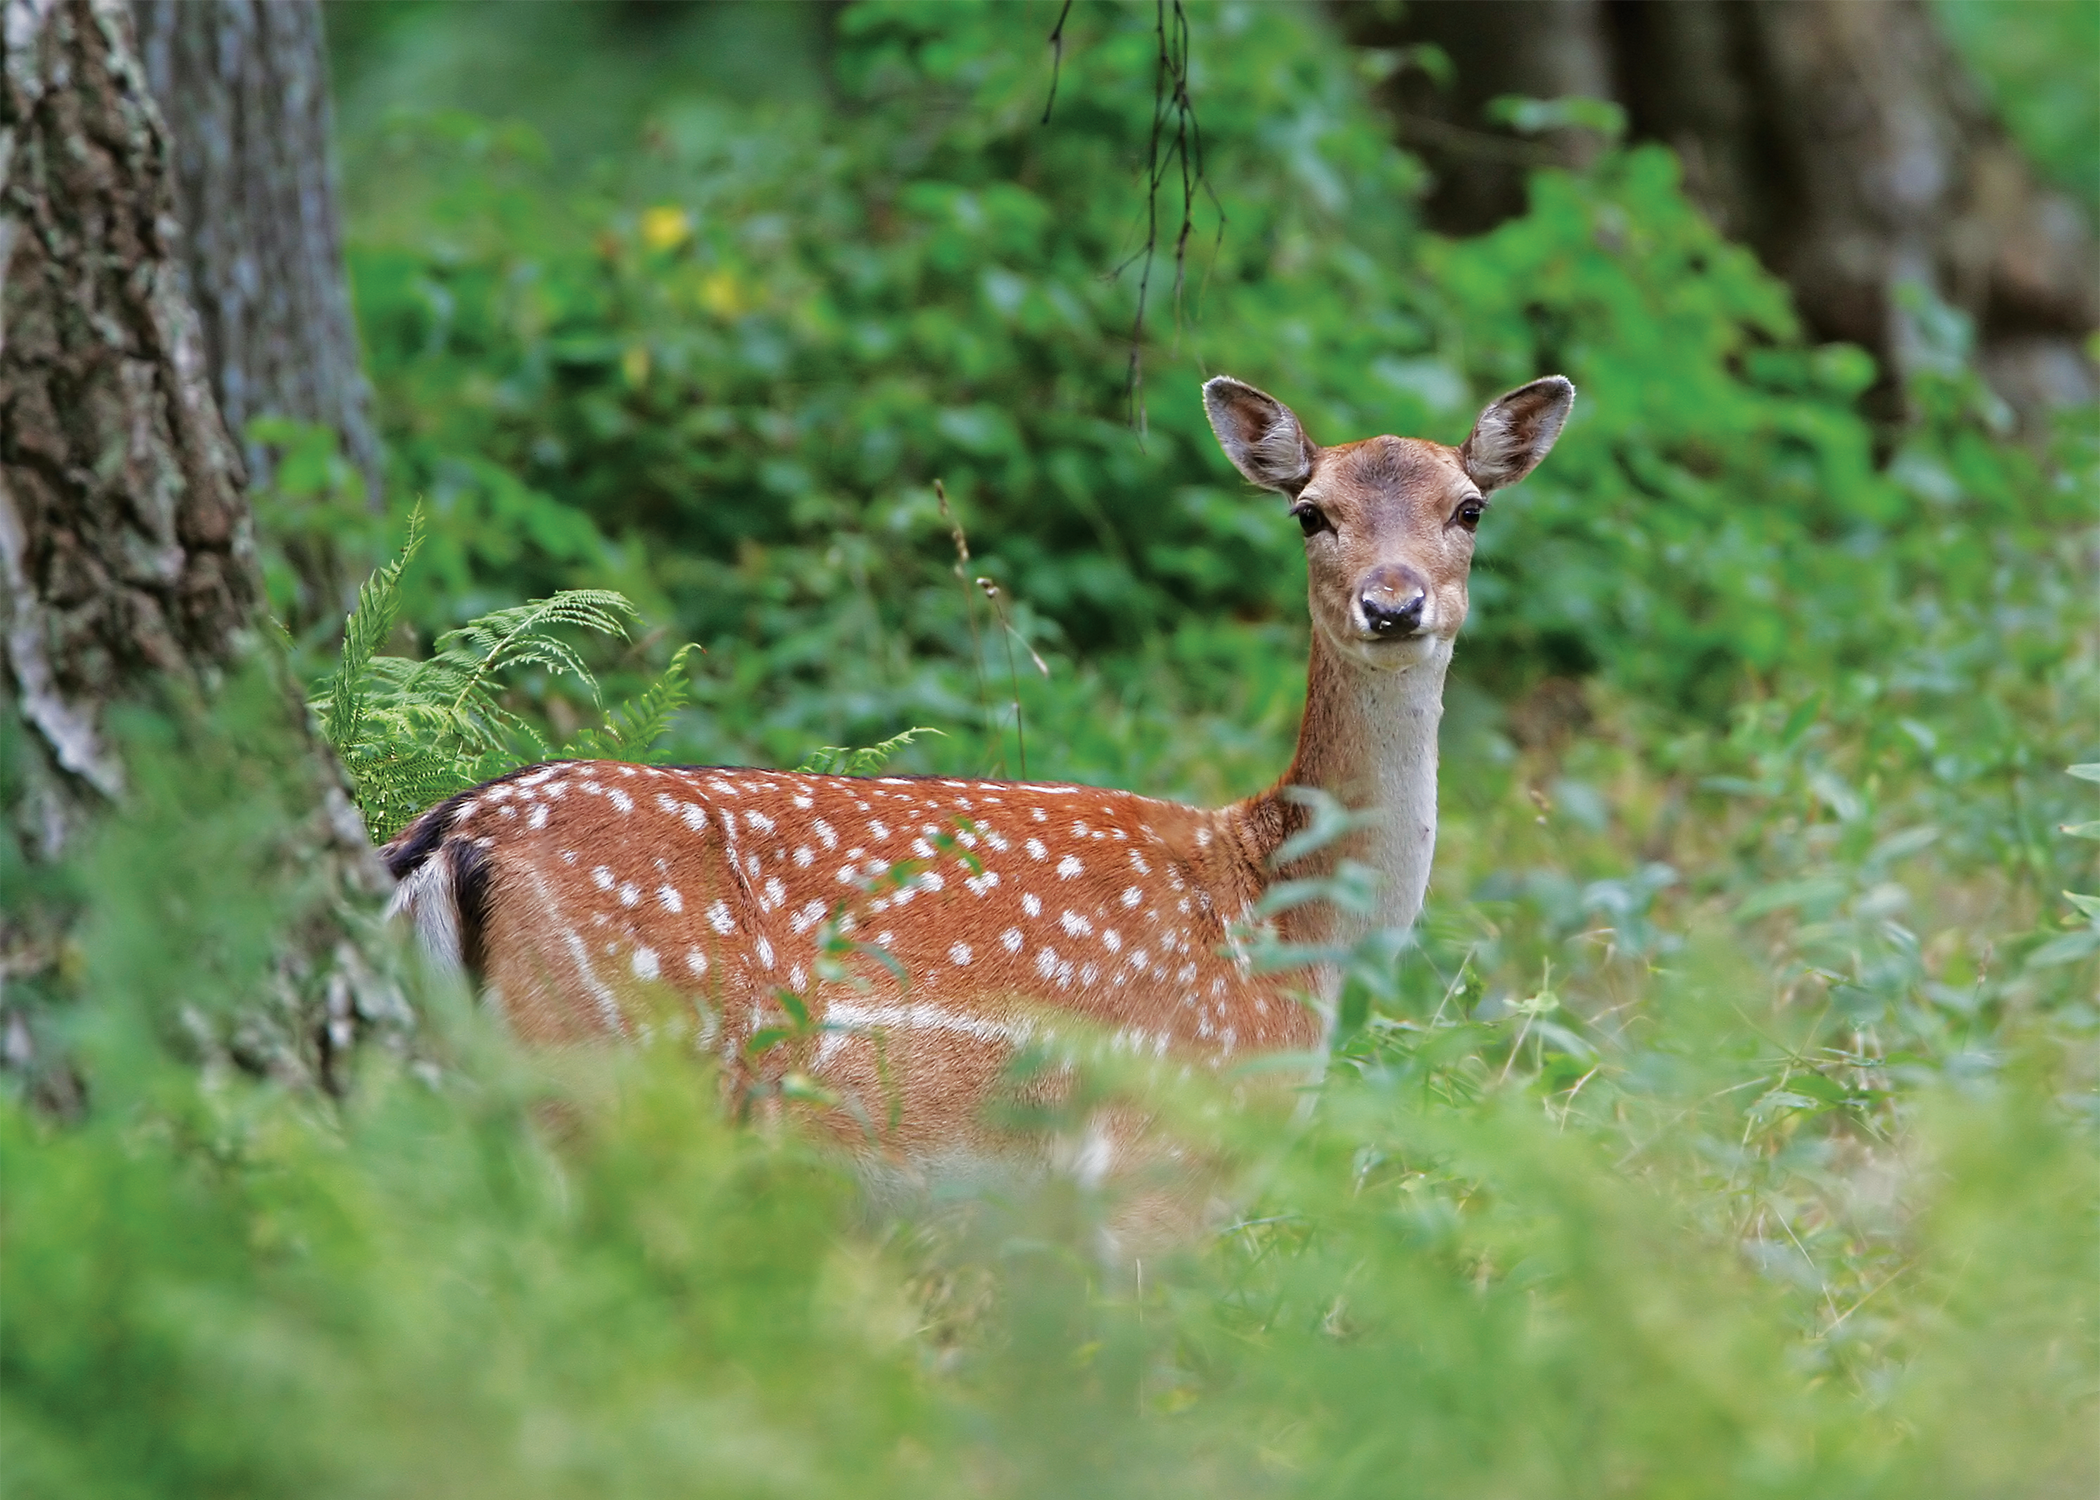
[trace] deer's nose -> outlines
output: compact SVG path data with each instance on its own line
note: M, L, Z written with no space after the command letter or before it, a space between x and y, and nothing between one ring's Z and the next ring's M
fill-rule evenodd
M1360 606L1368 628L1377 636L1402 636L1412 634L1419 630L1426 597L1424 590L1416 588L1401 590L1376 589L1365 591L1360 597Z

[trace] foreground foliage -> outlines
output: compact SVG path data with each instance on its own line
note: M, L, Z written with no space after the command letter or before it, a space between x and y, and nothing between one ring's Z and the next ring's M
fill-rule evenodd
M266 838L198 844L179 829L268 820L270 775L240 724L175 726L169 747L212 774L160 777L83 872L97 899L76 1041L94 1087L89 1118L70 1124L1 1108L0 1422L14 1493L1055 1493L2074 1494L2090 1485L2100 1317L2094 1290L2093 960L2050 960L2016 861L1981 858L1959 802L1897 756L1873 763L1842 710L1745 714L1729 738L1671 753L1721 785L1697 796L1709 821L1660 838L1684 874L1627 864L1654 794L1655 745L1568 747L1554 811L1466 778L1439 887L1471 875L1486 899L1435 903L1421 952L1362 951L1347 1034L1309 1115L1284 1098L1097 1068L1101 1088L1133 1087L1229 1166L1231 1221L1131 1268L1096 1255L1116 1194L1028 1173L871 1215L849 1171L797 1131L733 1128L676 1028L637 1052L524 1058L458 996L425 988L423 1061L374 1054L343 1104L277 1091L225 1066L209 1018L261 984L279 906L257 881ZM1586 828L1574 775L1591 777L1604 818Z

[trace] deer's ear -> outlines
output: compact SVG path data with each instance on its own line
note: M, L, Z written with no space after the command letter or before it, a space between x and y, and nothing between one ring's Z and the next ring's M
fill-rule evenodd
M1223 375L1207 382L1202 390L1208 419L1227 457L1248 480L1263 488L1282 491L1295 496L1309 480L1319 452L1290 409L1258 389Z
M1502 396L1483 411L1460 453L1467 474L1484 493L1514 484L1530 473L1552 448L1574 404L1575 388L1565 377L1554 375L1536 380Z

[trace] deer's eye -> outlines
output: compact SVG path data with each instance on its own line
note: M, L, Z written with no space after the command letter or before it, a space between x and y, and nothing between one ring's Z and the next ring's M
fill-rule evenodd
M1323 511L1316 505L1309 503L1300 503L1292 508L1291 515L1299 522L1303 535L1310 537L1324 530L1332 530L1331 524Z
M1485 503L1477 497L1470 497L1460 504L1452 519L1469 531L1475 530L1485 510Z

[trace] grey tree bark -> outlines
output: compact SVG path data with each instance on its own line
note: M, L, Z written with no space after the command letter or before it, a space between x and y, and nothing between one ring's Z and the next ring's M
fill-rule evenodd
M148 702L173 711L208 700L229 674L253 663L277 672L286 738L309 749L306 817L283 835L286 867L323 870L324 906L284 938L277 1002L227 1041L241 1061L286 1076L325 1081L356 1030L356 1000L387 1010L354 943L348 911L384 884L363 831L282 672L282 657L256 628L259 586L242 464L212 396L202 330L185 296L168 140L131 41L131 16L121 0L4 0L5 74L0 83L0 582L0 629L0 749L4 749L8 889L0 920L0 1058L19 1070L40 1071L46 1094L62 1105L71 1082L41 1040L42 1019L67 990L64 957L75 910L48 876L124 798L129 775L107 725L114 706Z
M1983 370L2022 414L2090 398L2100 389L2080 345L2100 321L2100 255L2076 205L2039 182L1919 0L1415 0L1393 21L1366 7L1343 7L1343 21L1357 40L1383 46L1433 42L1450 56L1457 76L1446 91L1415 70L1396 78L1392 96L1403 138L1426 157L1439 179L1427 206L1432 222L1452 233L1474 233L1522 209L1524 170L1538 160L1568 160L1595 146L1575 134L1541 143L1521 141L1487 122L1481 110L1496 95L1607 97L1626 107L1633 136L1670 143L1684 163L1687 188L1725 233L1750 245L1789 285L1813 333L1866 346L1893 377L1880 391L1884 412L1896 414L1901 378L1919 362L1921 341L1900 289L1917 281L1975 319Z
M176 213L186 230L182 260L222 415L237 437L255 415L280 415L328 426L339 435L346 455L364 476L369 502L380 501L381 468L345 276L330 153L331 125L326 50L319 0L134 0L140 52L149 85L171 132ZM268 454L251 442L246 453L256 482L265 481Z

